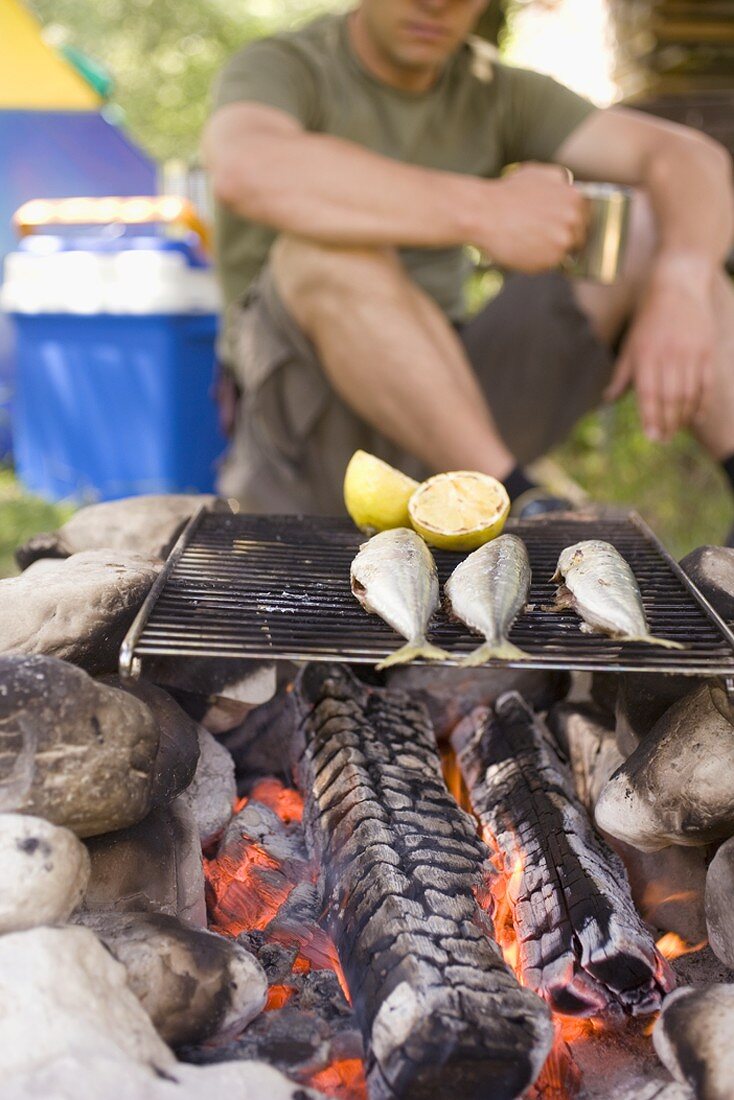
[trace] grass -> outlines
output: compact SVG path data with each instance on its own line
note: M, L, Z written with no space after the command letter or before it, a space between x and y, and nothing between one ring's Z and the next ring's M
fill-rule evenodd
M15 478L11 468L0 468L0 577L11 575L17 572L13 556L15 548L32 535L45 531L53 531L67 519L74 510L72 506L51 504L25 492Z
M686 434L680 434L668 445L651 444L641 431L634 398L630 395L616 405L586 417L577 427L571 438L553 457L595 500L633 507L643 516L677 559L701 544L722 544L734 519L734 506L730 489L722 472Z

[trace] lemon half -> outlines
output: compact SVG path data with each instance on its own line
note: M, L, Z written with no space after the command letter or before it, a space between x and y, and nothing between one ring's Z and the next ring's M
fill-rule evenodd
M349 461L344 477L344 500L347 511L356 525L367 534L398 527L409 527L408 502L419 485L416 481L377 457L362 450L357 450Z
M410 497L408 510L412 527L431 545L439 548L461 551L473 550L501 534L510 509L510 500L503 483L488 475L470 470L437 474L423 482Z

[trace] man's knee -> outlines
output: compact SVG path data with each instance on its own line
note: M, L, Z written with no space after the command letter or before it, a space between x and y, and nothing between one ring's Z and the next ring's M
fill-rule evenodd
M282 234L275 241L269 257L271 271L279 294L286 305L301 324L306 323L319 313L342 305L346 297L384 292L390 286L393 292L401 282L407 283L408 277L394 250L389 248L335 247Z

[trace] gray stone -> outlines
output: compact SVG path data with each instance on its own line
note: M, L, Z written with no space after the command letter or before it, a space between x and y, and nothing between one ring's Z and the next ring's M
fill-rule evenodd
M202 846L208 847L229 822L233 814L233 805L237 796L234 761L229 751L206 730L199 726L198 741L200 750L199 761L193 781L182 796L190 805L197 823Z
M175 916L197 927L207 927L202 857L197 824L189 805L180 796L168 805L154 809L145 819L135 826L88 840L87 846L91 859L91 875L84 903L84 911L116 910L120 912L158 912Z
M172 692L185 692L189 703L193 702L199 712L191 715L213 732L220 732L220 727L215 727L212 723L225 722L221 729L233 727L228 723L241 721L251 708L270 700L276 689L276 670L274 662L245 658L224 658L188 657L183 661L173 661L167 658L145 658L145 677ZM225 699L230 705L222 706Z
M65 662L46 656L1 656L0 661L0 808L40 816L85 838L135 824L147 814L152 803L153 771L159 744L159 732L152 714L144 704L127 693L94 681L87 673ZM23 761L21 777L17 761Z
M83 916L84 924L95 932L126 970L130 987L139 999L162 1038L173 1047L188 1043L198 1043L210 1037L240 1032L263 1008L268 990L264 971L253 955L237 943L209 932L195 929L170 916L146 913L96 913Z
M646 922L662 932L674 932L690 945L699 945L707 940L707 933L704 906L704 892L706 880L706 848L681 847L674 845L653 853L644 852L612 837L607 838L625 865L634 902Z
M624 673L619 676L619 686L615 716L617 744L623 757L629 756L647 735L655 724L673 704L704 682L697 678L655 673Z
M25 1074L18 1074L2 1083L2 1100L152 1100L212 1100L217 1097L235 1100L326 1100L323 1094L290 1081L281 1073L260 1061L235 1061L203 1066L196 1066L179 1063L160 1074L134 1061L89 1049L73 1055L61 1056L50 1063ZM676 1100L666 1095L654 1100Z
M165 557L189 518L202 506L215 510L230 510L226 502L211 495L172 494L168 495L144 495L90 505L79 510L53 534L36 535L16 551L16 559L20 568L24 569L37 560L43 558L66 558L81 551L105 549L141 554L148 557L161 559Z
M591 676L590 696L593 703L608 715L614 715L615 711L618 688L621 676L617 673L593 672Z
M734 549L720 546L702 546L693 551L681 560L680 565L722 618L734 622Z
M634 752L610 779L600 796L595 813L598 826L607 833L643 851L653 852L672 844L695 847L734 834L734 727L726 694L718 681L707 681L670 707Z
M78 665L93 674L116 671L120 646L126 633L157 575L159 565L142 556L111 550L95 550L77 554L63 561L43 561L31 566L20 576L0 580L0 653L39 654L54 656Z
M664 1003L661 1015L653 1031L653 1044L662 1062L678 1081L691 1087L697 1100L732 1100L734 1092L734 985L722 984L697 988L683 987L670 994Z
M78 927L40 928L0 936L0 1079L3 1085L16 1073L38 1070L53 1059L92 1050L99 1055L130 1059L164 1072L175 1064L173 1054L158 1036L137 998L128 987L125 968L114 959L90 930Z
M239 726L222 735L221 741L233 757L238 778L248 779L254 775L279 775L285 778L288 767L290 747L298 725L298 715L292 692L288 686L282 684L272 699L251 710Z
M126 680L116 676L104 677L104 682L120 689L137 698L149 708L157 724L160 736L159 747L153 769L154 776L152 794L153 803L157 805L170 801L189 786L195 776L200 753L199 728L168 693L157 687L144 681Z
M590 704L561 702L555 705L548 714L547 723L563 753L570 763L576 792L586 808L592 812L601 791L612 774L624 761L617 748L615 736L608 715L599 708Z
M730 968L734 969L734 836L720 846L709 866L705 886L705 911L710 945L716 956Z
M65 922L82 901L90 873L90 861L86 849L73 833L37 817L0 813L0 933L20 931L40 925L51 925Z

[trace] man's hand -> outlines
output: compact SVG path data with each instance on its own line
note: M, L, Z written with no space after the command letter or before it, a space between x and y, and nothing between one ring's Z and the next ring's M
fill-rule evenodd
M636 392L644 431L651 440L667 441L680 429L689 425L704 405L710 392L713 380L716 329L709 279L699 277L702 273L693 268L687 272L681 271L670 277L666 272L654 274L625 342L611 382L605 394L607 401L616 400L631 384Z
M478 227L474 242L499 266L528 273L534 273L558 267L570 253L583 245L588 229L589 203L571 184L564 170L556 166L526 164L500 179L487 184L486 222Z

